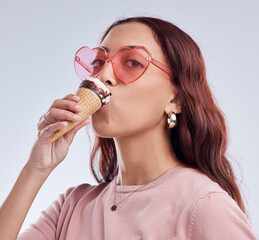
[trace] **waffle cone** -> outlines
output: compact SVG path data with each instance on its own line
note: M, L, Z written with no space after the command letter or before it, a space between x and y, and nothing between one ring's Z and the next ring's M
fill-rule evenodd
M51 144L53 142L66 133L77 125L84 121L87 118L103 106L101 100L97 94L93 91L87 88L82 87L77 90L76 95L80 97L80 101L76 104L81 105L82 109L77 115L81 116L80 121L75 122L71 121L67 121L67 125L63 128L55 132L52 137L50 141Z

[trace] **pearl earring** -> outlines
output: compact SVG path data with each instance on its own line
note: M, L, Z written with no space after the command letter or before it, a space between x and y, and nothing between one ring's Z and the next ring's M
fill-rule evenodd
M173 112L171 112L168 116L167 120L168 124L168 127L171 128L172 128L176 125L177 121L176 114Z

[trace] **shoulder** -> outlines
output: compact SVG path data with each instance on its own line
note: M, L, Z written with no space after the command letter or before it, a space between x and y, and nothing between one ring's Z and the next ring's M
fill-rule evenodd
M245 239L256 239L253 234L251 226L246 216L239 207L238 205L226 191L220 187L218 183L213 181L206 175L200 172L198 169L186 168L176 177L177 182L181 183L181 187L179 193L183 195L181 203L188 208L189 215L188 234L188 239Z
M45 211L45 213L46 213L57 218L63 215L66 215L68 211L73 211L74 208L78 205L80 201L87 198L89 199L93 199L97 197L100 193L100 192L104 190L107 185L107 183L100 183L97 185L92 185L88 183L84 183L79 185L68 188L65 192L59 194L57 199L54 201L52 203Z
M96 185L92 185L88 183L84 183L79 185L68 188L64 193L60 194L59 198L63 200L65 202L72 202L76 203L77 202L86 195L97 196L103 191L108 184L103 182Z
M189 228L188 233L189 239L198 239L202 237L206 239L244 239L256 239L252 232L252 228L245 214L241 210L236 202L227 194L223 192L210 192L199 198L192 210L191 215Z

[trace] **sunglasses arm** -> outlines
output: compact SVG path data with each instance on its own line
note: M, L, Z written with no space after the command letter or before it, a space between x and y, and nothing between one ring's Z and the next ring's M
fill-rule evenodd
M78 56L75 56L75 60L78 64L84 68L90 73L92 70L89 66L82 61Z
M172 77L173 77L172 71L167 67L153 58L151 58L150 61L151 63L160 69L168 74Z

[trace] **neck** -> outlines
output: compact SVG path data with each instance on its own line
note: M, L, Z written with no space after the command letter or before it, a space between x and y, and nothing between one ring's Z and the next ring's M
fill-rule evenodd
M156 178L168 169L179 164L180 162L176 157L170 145L169 129L162 130L157 128L148 129L147 131L134 135L116 138L114 139L115 141L117 152L119 167L119 171L117 179L117 185L142 185L146 184L150 182ZM182 166L179 166L171 170L174 171Z

